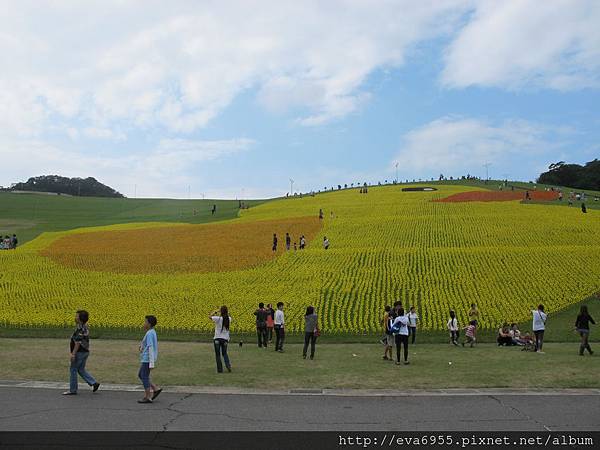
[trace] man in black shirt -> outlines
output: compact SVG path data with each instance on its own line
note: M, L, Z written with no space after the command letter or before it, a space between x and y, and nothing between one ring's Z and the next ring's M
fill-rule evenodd
M261 347L267 348L268 337L267 332L267 317L269 313L264 307L264 303L260 301L258 309L253 313L256 317L256 325L258 341L258 348L263 348Z

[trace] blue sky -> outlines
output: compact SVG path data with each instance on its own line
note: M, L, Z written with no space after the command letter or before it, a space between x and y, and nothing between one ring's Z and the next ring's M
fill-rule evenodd
M494 1L440 0L423 1L189 2L112 2L9 2L0 22L0 153L11 169L0 172L0 186L36 175L54 173L69 176L93 176L132 197L136 185L138 196L247 198L281 195L289 191L289 177L295 180L294 190L306 191L344 183L394 179L397 161L401 180L470 174L485 176L484 163L490 163L490 177L532 180L551 163L560 160L583 163L600 155L600 2L579 0L540 2L536 0Z

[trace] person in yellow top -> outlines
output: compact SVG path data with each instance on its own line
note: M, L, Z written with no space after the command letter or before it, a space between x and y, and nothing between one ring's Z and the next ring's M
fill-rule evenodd
M469 321L474 321L476 326L478 325L479 317L479 311L475 303L472 303L470 309L468 313Z

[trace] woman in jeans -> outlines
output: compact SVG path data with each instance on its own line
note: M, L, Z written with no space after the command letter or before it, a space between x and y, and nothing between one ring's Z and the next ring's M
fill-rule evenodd
M315 314L313 306L308 306L306 311L305 318L305 335L303 353L303 358L306 359L308 346L310 341L311 348L310 359L313 360L315 352L316 340L319 334L320 334L318 324L318 318L317 314Z
M231 318L228 313L228 308L225 306L221 306L220 311L216 311L209 317L215 323L214 343L215 355L218 374L223 372L223 367L221 359L221 354L222 354L225 365L228 372L231 372L231 366L227 351L228 343L230 339L230 334L229 327L230 329Z
M533 329L535 337L535 352L541 354L545 353L542 350L543 346L543 342L545 329L545 324L547 319L547 315L544 311L544 305L539 304L537 310L532 310L533 320Z
M590 329L589 325L590 323L595 324L594 320L589 314L587 305L582 305L579 314L576 319L575 328L581 337L581 341L579 355L582 356L584 355L584 351L587 349L590 355L594 354L588 341Z

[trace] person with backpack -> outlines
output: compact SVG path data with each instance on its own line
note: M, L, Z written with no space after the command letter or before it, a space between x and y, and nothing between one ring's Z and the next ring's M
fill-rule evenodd
M263 348L261 347L267 348L268 337L267 332L267 318L269 314L267 310L264 307L264 303L260 302L257 310L253 313L256 317L256 325L258 341L258 348Z
M457 318L454 310L450 310L449 314L451 318L448 320L447 327L450 333L450 340L453 345L458 346L459 331L459 327Z
M594 320L589 313L587 305L581 305L580 312L576 319L575 326L576 331L580 334L581 340L579 355L582 356L584 355L584 351L587 349L590 355L594 355L589 342L590 323L596 324Z
M225 366L228 372L231 372L231 364L229 359L227 350L230 339L230 330L231 318L229 315L227 306L221 306L220 311L216 311L209 317L215 325L215 331L213 340L214 346L217 370L218 373L223 373L223 365L221 359L221 355L222 355Z
M547 315L544 311L544 304L539 304L537 310L532 310L533 320L533 330L535 337L535 352L542 354L544 353L542 350L543 345L543 341L545 329L545 324L547 319Z
M398 312L397 316L394 320L391 330L395 338L396 352L396 365L401 365L401 346L404 351L404 364L409 365L408 356L409 326L409 317L404 313L404 309L401 307Z

